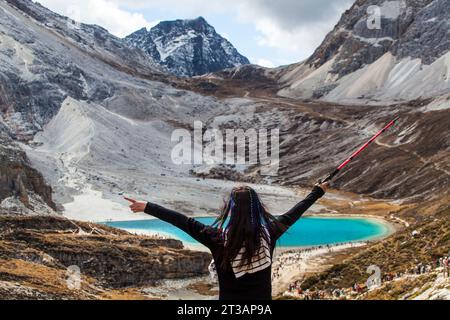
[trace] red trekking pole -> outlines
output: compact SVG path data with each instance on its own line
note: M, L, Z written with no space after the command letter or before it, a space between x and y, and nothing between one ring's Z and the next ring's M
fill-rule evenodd
M319 183L325 183L330 181L331 180L346 166L356 157L381 135L395 124L399 119L398 117L397 117L388 124L366 143L353 154L345 161L332 173L322 181Z

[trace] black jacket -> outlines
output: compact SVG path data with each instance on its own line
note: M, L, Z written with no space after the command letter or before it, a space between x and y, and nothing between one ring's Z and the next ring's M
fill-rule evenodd
M217 228L205 225L194 219L169 209L157 205L152 203L148 203L145 210L146 213L167 222L184 231L196 240L207 247L211 252L216 264L219 282L220 294L220 300L272 300L271 267L253 274L247 274L237 280L231 268L227 270L222 270L217 266L221 265L223 253L223 238L219 236L220 232ZM296 223L301 216L320 198L324 195L324 191L319 187L316 186L308 196L286 213L276 218L287 228L284 230L271 234L271 246L272 255L275 248L276 242L290 226Z

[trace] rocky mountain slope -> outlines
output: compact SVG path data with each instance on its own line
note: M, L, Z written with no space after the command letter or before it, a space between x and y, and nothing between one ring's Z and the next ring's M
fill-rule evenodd
M248 109L236 110L232 113L218 117L214 124L222 128L240 127L245 128L280 128L280 169L278 175L267 180L290 186L294 185L307 186L324 177L393 118L398 115L401 119L397 126L388 132L366 151L362 157L354 160L352 164L334 180L334 186L340 189L373 196L379 198L402 199L414 201L421 198L431 199L441 197L450 191L450 130L447 123L450 118L450 109L429 111L425 102L413 102L403 105L386 106L374 108L369 106L341 106L318 103L303 103L296 101L261 97L253 100L254 104L249 100ZM261 178L258 173L259 167L248 167L247 177Z
M218 34L215 30L203 17L191 20L186 20L164 21L149 30L144 28L133 33L124 38L131 48L136 47L141 49L147 53L151 58L169 70L172 74L180 76L194 76L251 63L248 59L240 54L233 46L230 42Z
M145 293L140 288L150 287L165 279L180 279L205 275L211 259L208 253L185 250L181 242L173 240L156 239L149 237L136 236L117 230L102 226L70 221L62 218L50 217L22 217L0 216L0 299L93 299L123 299L134 298L145 299ZM80 288L75 287L79 280L69 277L74 274L67 271L76 266L80 272ZM162 291L159 298L163 298Z
M12 140L9 136L0 130L0 202L5 211L11 214L21 214L25 213L38 215L47 213L52 214L56 207L52 199L52 188L46 184L41 173L34 169L24 151L17 145Z
M69 95L77 100L102 101L115 95L108 70L114 70L117 79L121 74L133 73L137 70L148 75L160 74L158 66L140 51L131 49L124 45L121 40L111 35L101 27L81 24L78 28L73 27L69 19L56 14L34 2L25 0L9 0L0 2L0 39L1 43L0 52L0 109L3 121L18 140L29 140L57 113L65 97Z
M0 1L0 122L5 133L13 139L20 142L31 159L32 166L43 172L46 180L54 189L56 199L58 203L70 201L72 195L80 194L88 185L87 181L96 181L104 174L108 181L102 181L102 189L112 190L117 198L117 181L123 181L123 177L142 164L141 169L137 176L155 175L160 178L170 164L170 136L174 128L190 126L194 120L201 120L227 107L214 99L170 86L171 77L161 73L159 68L140 49L132 49L100 27L81 24L75 29L67 18L60 16L29 0ZM42 132L53 118L55 124L49 133L41 133L33 143L37 132ZM101 174L89 166L95 164L100 171L109 167L113 172ZM153 145L161 145L161 141L165 141L166 151L155 149ZM133 192L134 188L120 186L128 191ZM83 161L87 161L83 169L76 167L82 165ZM188 169L183 167L182 171L187 173Z
M393 1L377 0L357 0L352 7L343 14L341 19L310 58L299 64L290 66L282 72L280 80L284 88L280 91L280 95L299 98L318 98L328 101L356 103L375 103L382 104L431 97L446 93L450 90L450 6L448 0L397 0Z
M211 189L224 190L225 184L218 182L203 182L189 176L192 165L176 166L171 159L171 134L175 128L192 129L194 120L200 120L210 127L227 128L279 128L281 134L280 171L278 176L269 178L260 175L258 166L241 167L238 174L228 172L226 178L219 167L206 176L229 179L230 175L246 181L279 183L289 186L308 186L330 170L360 143L367 139L374 131L395 116L402 116L397 131L391 131L360 160L355 161L336 182L336 186L344 190L385 198L432 198L448 191L450 180L448 110L449 97L374 108L298 101L275 96L280 85L275 81L280 70L269 70L249 65L191 79L179 79L164 75L138 50L134 51L99 27L82 25L80 29L69 28L65 19L30 1L12 1L0 3L2 47L1 59L2 117L5 129L14 138L28 143L21 146L30 158L32 166L39 170L52 187L55 200L87 219L105 219L99 212L128 211L120 199L124 192L137 197L149 197L175 207L184 207L189 214L214 210L207 198ZM198 193L187 198L180 193L183 187L196 189ZM366 175L369 162L373 174ZM91 210L96 210L98 217L92 217ZM103 42L94 35L101 32ZM92 46L84 45L91 38ZM134 67L134 60L138 61L139 68ZM82 203L89 203L90 207L83 207ZM172 199L168 204L167 195Z
M29 143L22 145L34 167L41 171L53 190L57 202L72 205L80 215L85 210L80 204L88 202L99 211L126 211L119 197L125 192L138 197L157 196L159 201L165 201L165 195L178 195L169 204L188 208L189 213L213 209L205 198L209 188L224 189L223 183L197 181L188 175L193 165L176 166L171 159L171 132L176 128L192 129L194 120L200 120L210 127L227 128L280 128L280 175L270 178L260 176L258 165L241 168L236 176L241 180L308 186L329 171L351 151L394 116L402 116L397 131L391 131L360 160L356 160L336 182L336 186L344 190L385 198L417 199L438 197L441 192L448 192L450 180L448 110L449 96L375 108L299 101L275 96L280 84L275 81L280 71L250 66L244 66L191 79L179 79L164 75L138 50L134 51L99 27L82 25L79 29L70 28L65 19L28 0L14 1L0 2L2 47L2 73L2 121L10 136ZM183 186L197 189L199 196L187 199L178 190ZM222 178L220 167L208 176ZM372 175L366 175L369 162ZM89 38L93 45L85 46ZM102 33L102 42L96 35ZM135 59L139 68L133 67Z

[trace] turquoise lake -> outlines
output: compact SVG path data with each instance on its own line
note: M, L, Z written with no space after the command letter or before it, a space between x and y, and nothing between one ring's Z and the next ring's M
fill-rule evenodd
M278 246L285 247L305 247L369 240L386 235L390 231L387 226L374 220L361 218L338 218L306 217L301 219L293 226L288 231L278 242ZM142 233L140 232L165 235L182 241L188 245L193 245L198 243L187 234L171 225L160 220L138 220L136 221L108 222L104 223L105 225L135 233ZM197 218L198 221L210 225L214 222L214 218Z

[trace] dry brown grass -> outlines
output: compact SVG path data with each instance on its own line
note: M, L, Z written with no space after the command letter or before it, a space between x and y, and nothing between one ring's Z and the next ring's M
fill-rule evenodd
M217 296L219 293L215 285L205 282L197 282L188 286L187 288L203 296Z
M154 285L157 281L165 279L177 279L205 275L211 258L208 253L185 250L179 241L154 239L150 237L134 236L125 232L92 225L103 233L89 235L73 233L74 225L65 219L48 217L24 217L6 216L0 218L0 298L7 299L142 299L146 297L137 288ZM76 266L80 268L82 281L80 290L71 290L66 282L68 266ZM91 226L79 223L84 229L88 230Z
M422 288L426 284L431 282L435 280L436 275L432 274L426 274L414 278L402 279L397 281L393 281L389 282L377 289L371 291L361 297L361 299L368 300L397 300L405 298L405 293L411 292L417 288ZM414 298L413 294L409 299Z
M80 290L70 290L66 282L67 276L66 271L18 259L11 260L0 260L0 278L3 281L18 283L22 286L35 291L37 295L50 296L59 299L91 299L96 298L99 291L94 289L95 279L82 275L81 278L81 286Z
M320 200L320 204L339 212L340 214L353 215L371 215L384 216L393 213L397 213L401 211L412 207L409 205L402 205L386 201L367 198L363 198L362 202L360 197L356 198L350 195L349 197L341 200L335 199L329 199L325 198Z
M117 290L113 290L106 292L105 293L101 295L101 299L107 300L134 301L151 300L145 296L138 288L130 288L132 289Z

